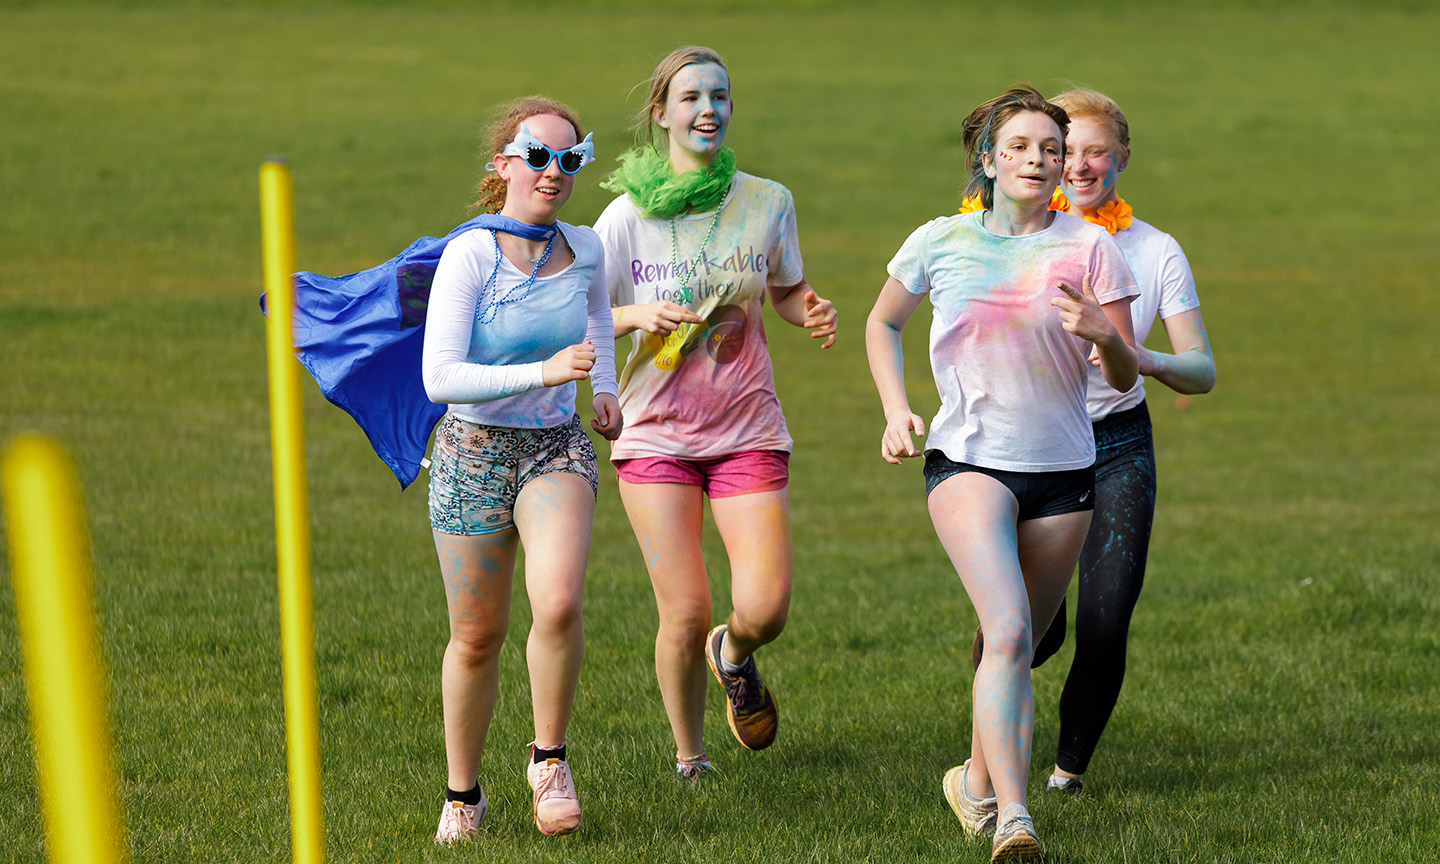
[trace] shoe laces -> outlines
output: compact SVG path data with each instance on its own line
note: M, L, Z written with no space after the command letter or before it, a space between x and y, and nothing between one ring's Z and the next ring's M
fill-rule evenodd
M750 656L737 672L725 674L725 682L727 694L738 712L748 713L762 706L764 702L764 685L758 673L758 668Z
M1027 812L1020 812L1008 816L1003 820L995 835L997 839L1003 838L1022 830L1034 836L1035 832L1032 816Z
M447 827L463 835L476 830L475 817L477 809L459 802L452 802L445 809L445 819Z
M535 790L537 799L549 797L574 797L569 788L571 784L568 766L565 762L557 759L551 759L541 765L537 775Z

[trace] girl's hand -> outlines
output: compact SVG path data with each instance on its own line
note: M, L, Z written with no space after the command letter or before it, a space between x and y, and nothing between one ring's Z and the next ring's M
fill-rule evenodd
M888 420L881 444L881 457L890 464L901 464L901 459L918 457L922 454L914 445L911 433L923 437L925 433L924 420L917 415L907 414Z
M1057 307L1064 330L1098 345L1119 335L1093 294L1089 273L1083 277L1082 290L1078 292L1073 288L1061 282L1057 286L1066 296L1051 298L1051 305Z
M821 345L821 350L830 348L835 342L838 326L838 314L831 301L821 298L812 290L807 290L804 296L806 318L803 327L815 331L811 333L811 339L824 338L827 340Z
M592 403L596 416L590 425L607 440L612 441L617 439L623 427L623 419L617 398L613 394L603 393L595 395Z
M595 350L589 342L568 346L542 362L542 381L545 387L553 387L587 378L596 358Z
M629 332L638 329L655 335L666 336L685 323L694 324L702 323L703 319L690 309L670 301L660 301L655 303L634 305L623 307L621 314L621 323Z

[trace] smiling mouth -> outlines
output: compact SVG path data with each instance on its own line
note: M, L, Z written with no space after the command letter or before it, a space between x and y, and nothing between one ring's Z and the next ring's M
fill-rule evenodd
M1068 181L1070 186L1077 189L1087 189L1096 183L1096 178L1090 178L1088 179L1072 179Z
M543 195L553 197L559 195L559 190L557 187L549 186L537 186L535 188L537 192Z
M718 124L697 124L692 128L697 132L704 134L713 134L719 131L719 127Z

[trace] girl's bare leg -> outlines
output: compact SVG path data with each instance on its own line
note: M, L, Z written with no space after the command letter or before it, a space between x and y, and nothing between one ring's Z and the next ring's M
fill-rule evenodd
M711 511L729 557L731 569L733 610L728 620L728 632L721 648L727 662L741 663L757 649L778 637L787 621L792 585L792 561L788 488L711 500Z
M573 707L584 651L582 602L585 573L589 553L595 504L594 493L587 480L573 474L558 472L539 477L526 484L517 497L513 514L525 554L525 582L533 618L526 654L530 675L536 744L542 747L555 747L564 743Z
M451 635L442 661L442 694L447 762L447 784L455 791L468 791L475 785L486 738L498 694L499 656L509 625L510 596L518 533L513 529L472 537L433 532L446 592Z
M712 610L709 584L701 549L703 501L700 487L682 484L634 484L619 480L620 495L638 542L654 589L659 617L655 656L657 678L679 756L693 756L703 751L703 724L708 673L704 653L704 641L710 627Z

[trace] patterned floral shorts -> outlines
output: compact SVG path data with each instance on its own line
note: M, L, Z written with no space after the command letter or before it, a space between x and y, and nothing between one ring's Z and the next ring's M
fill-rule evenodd
M513 526L513 508L519 492L531 479L562 471L582 476L598 492L597 456L590 440L581 428L578 415L566 424L552 428L524 429L476 424L447 413L439 427L430 459L429 508L432 527L442 533L454 535L480 535L503 531Z

